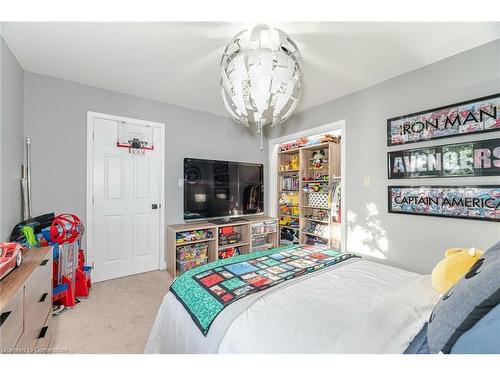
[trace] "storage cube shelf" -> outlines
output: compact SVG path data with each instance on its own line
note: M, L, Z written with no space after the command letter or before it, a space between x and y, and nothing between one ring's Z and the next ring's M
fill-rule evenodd
M278 152L278 207L280 242L280 247L294 243L307 244L319 244L334 248L340 249L340 211L341 207L332 207L332 184L340 184L341 178L341 143L327 142Z
M246 218L240 222L218 225L205 221L167 226L166 251L167 269L173 278L191 268L226 257L274 248L278 246L278 224L277 219L265 216Z

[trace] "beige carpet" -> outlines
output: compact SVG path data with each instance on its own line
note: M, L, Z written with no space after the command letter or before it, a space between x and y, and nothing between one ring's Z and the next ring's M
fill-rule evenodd
M73 353L142 353L161 302L172 281L170 275L165 271L155 271L118 279L93 284L89 298L83 299L73 309L67 310L53 319L54 331L51 347L58 352Z

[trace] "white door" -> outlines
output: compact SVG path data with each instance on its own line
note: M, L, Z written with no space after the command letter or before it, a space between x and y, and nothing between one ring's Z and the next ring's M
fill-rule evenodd
M162 170L160 143L161 128L153 126L112 118L101 118L96 115L93 119L93 231L92 251L94 263L93 280L100 281L158 269L160 264L160 213L163 212L160 202ZM146 150L144 155L135 155L126 148L117 147L118 133L123 139L123 129L133 127L136 135L143 131L145 136L152 136L154 141L154 150Z

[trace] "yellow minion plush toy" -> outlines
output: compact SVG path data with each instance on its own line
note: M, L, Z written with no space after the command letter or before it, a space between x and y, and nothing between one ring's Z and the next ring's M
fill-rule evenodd
M484 251L473 248L468 249L464 248L451 248L445 251L445 258L438 263L434 268L432 272L432 283L434 288L438 293L443 294L447 292L451 287L465 275L472 266L482 255Z

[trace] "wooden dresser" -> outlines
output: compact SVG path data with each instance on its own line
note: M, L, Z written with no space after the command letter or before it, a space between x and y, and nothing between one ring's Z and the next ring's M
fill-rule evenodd
M47 247L23 250L23 261L22 265L3 278L0 282L0 353L47 353L52 336L52 247Z

